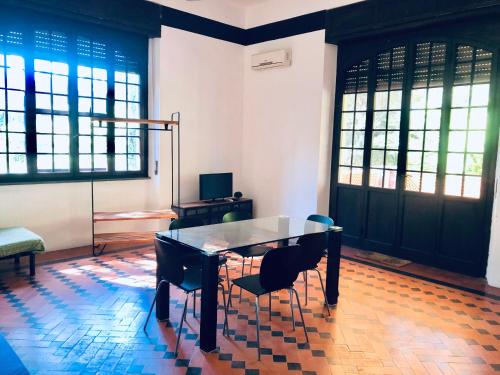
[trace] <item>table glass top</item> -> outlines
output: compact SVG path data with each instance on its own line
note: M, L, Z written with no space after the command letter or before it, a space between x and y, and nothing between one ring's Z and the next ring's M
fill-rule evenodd
M319 233L330 231L342 231L341 227L329 226L315 222L302 219L283 216L277 216L226 223L159 232L156 234L159 239L169 239L208 253L215 253L255 245L263 244L276 241L296 238L306 234Z

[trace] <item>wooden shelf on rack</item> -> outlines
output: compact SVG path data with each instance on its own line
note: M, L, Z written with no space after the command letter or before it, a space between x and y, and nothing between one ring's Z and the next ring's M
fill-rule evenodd
M118 118L111 118L95 117L91 117L91 121L106 122L123 122L132 123L145 124L168 125L179 125L179 122L174 120L160 120L140 119Z
M167 209L165 210L153 210L139 211L117 212L95 212L93 218L94 222L113 221L145 220L166 219L177 219L177 214L173 210Z
M107 244L111 245L116 244L145 243L152 243L155 237L155 232L122 232L120 233L101 233L95 234L94 241L95 245L103 245Z

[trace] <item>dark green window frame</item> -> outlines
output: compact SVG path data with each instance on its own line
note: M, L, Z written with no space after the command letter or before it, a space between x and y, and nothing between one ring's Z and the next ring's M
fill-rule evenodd
M12 133L25 135L25 150L18 154L26 158L26 173L0 173L0 184L33 183L68 181L83 181L91 178L91 171L80 166L81 146L79 118L86 116L118 117L115 113L115 72L129 73L140 83L132 88L136 91L131 99L136 118L147 118L148 84L148 40L145 36L129 32L123 32L96 25L69 20L9 8L0 17L0 55L14 55L23 57L25 77L24 89L18 90L24 92L24 110L11 111L24 114L24 131L14 128ZM99 130L96 122L92 130L95 135L104 131L106 149L104 153L106 168L95 168L92 177L96 179L131 179L148 177L148 133L129 126L126 126L125 140L131 140L130 150L127 142L126 156L127 166L115 171L115 124L111 123ZM67 80L67 96L68 107L66 111L40 109L36 101L37 88L35 80L35 59L64 62L68 66ZM37 129L37 116L42 114L53 116L66 116L69 122L69 142L66 153L69 157L69 165L61 170L55 166L54 155L63 152L55 150L53 142L51 151L37 151L37 137L40 133ZM105 112L95 113L92 108L89 112L82 113L79 100L82 96L78 86L78 66L101 69L106 71L106 95L99 98L105 100ZM40 172L37 167L37 157L43 153L47 161L52 159L52 172ZM6 107L4 112L5 122L3 135L9 135L8 112ZM7 68L3 73L5 89L8 89ZM94 137L91 136L91 152L94 152ZM8 148L3 154L7 160L10 155ZM54 140L56 131L47 134ZM92 91L90 97L91 103L94 96ZM50 91L51 101L54 93Z

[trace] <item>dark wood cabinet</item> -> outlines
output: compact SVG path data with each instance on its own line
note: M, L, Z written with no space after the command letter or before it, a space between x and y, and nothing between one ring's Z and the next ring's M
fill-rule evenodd
M190 217L196 217L202 219L205 224L214 224L222 222L222 217L227 213L233 211L244 211L253 214L253 200L251 199L244 198L237 200L229 200L210 202L199 201L186 203L182 203L179 205L173 205L172 208L177 214L179 218Z

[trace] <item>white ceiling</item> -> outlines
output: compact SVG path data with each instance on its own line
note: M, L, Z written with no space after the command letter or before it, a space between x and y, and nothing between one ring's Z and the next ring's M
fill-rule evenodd
M263 3L268 1L270 0L228 0L229 2L240 6L249 7Z

